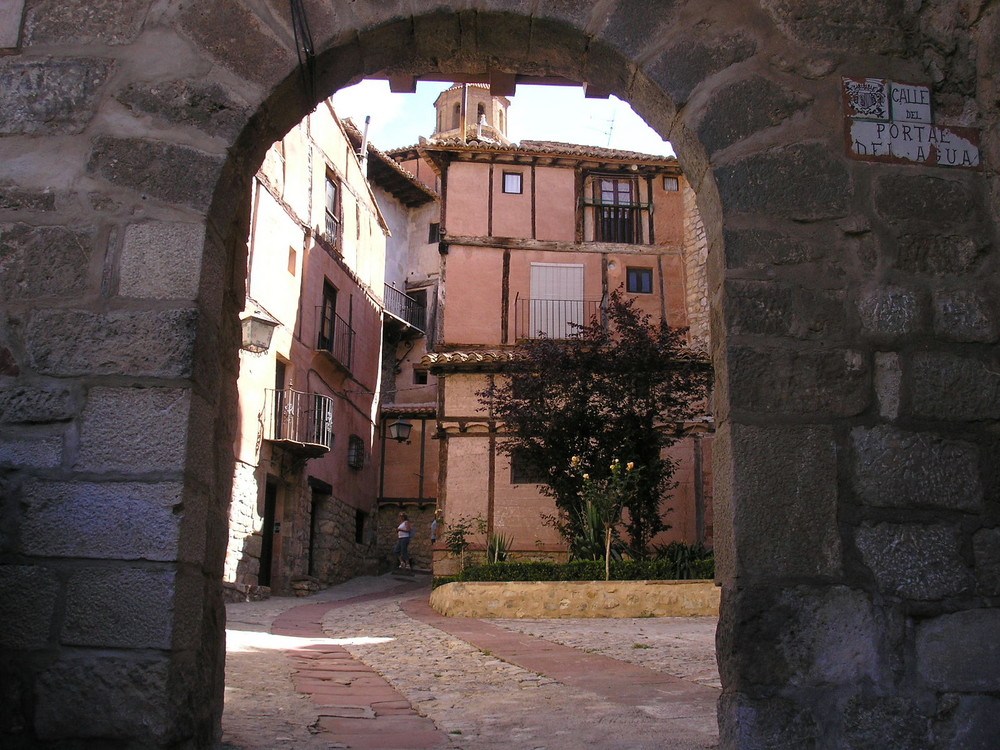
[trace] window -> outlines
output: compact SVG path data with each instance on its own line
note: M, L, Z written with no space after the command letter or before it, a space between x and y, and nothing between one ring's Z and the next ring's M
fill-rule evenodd
M452 129L459 129L461 124L461 104L456 103L453 108L452 125Z
M523 191L523 174L520 172L505 172L503 174L503 184L502 189L504 193L521 194Z
M333 398L319 394L313 394L315 420L314 427L314 443L332 448L333 442Z
M595 241L636 244L642 243L642 236L640 216L640 206L638 202L638 181L634 178L622 178L600 177L593 181L593 199L595 211Z
M317 349L327 351L333 351L333 347L335 332L337 290L328 281L324 281L323 294L323 302L321 310L320 329L318 338Z
M413 369L413 383L417 385L426 385L428 382L428 372L425 370Z
M477 105L477 123L482 122L486 115L485 106L482 102Z
M533 263L530 267L530 298L518 300L516 311L515 334L517 338L529 338L546 337L556 339L568 339L578 332L580 326L586 324L588 317L588 306L584 301L584 266L580 264Z
M297 252L295 248L291 246L289 246L287 265L287 269L288 273L294 276L296 274L297 262Z
M326 240L335 246L339 243L341 223L340 200L340 185L334 177L329 174L326 176L325 199L325 224L324 235Z
M673 192L679 190L679 181L677 177L668 176L664 176L663 181L663 187L664 191Z
M631 293L651 294L653 290L653 272L651 268L647 268L627 267L626 276L626 290Z
M348 442L348 449L347 462L349 467L356 470L363 468L364 464L364 452L365 446L362 438L356 435L351 435Z
M440 230L440 223L429 223L428 241L427 239L428 244L439 243L441 235Z
M511 455L511 484L543 484L547 482L547 473L540 467L529 459L525 452L516 448Z

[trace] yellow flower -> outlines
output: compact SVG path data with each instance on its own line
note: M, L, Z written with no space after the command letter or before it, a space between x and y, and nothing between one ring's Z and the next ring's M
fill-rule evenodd
M573 456L571 459L571 465L575 467L575 466L579 466L581 462L581 458L578 456Z
M626 470L630 472L634 469L634 462L628 462L626 465Z
M585 480L589 480L590 478L590 477L589 473L584 473L583 475L583 479Z

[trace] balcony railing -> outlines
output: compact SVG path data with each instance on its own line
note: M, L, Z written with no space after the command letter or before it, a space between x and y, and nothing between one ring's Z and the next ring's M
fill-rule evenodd
M581 326L588 324L598 311L600 302L596 301L517 298L515 302L515 338L520 339L544 338L565 339L573 337L579 332Z
M332 311L331 306L317 306L317 313L319 330L316 349L326 354L336 363L349 371L352 367L355 332L348 322Z
M421 332L425 332L425 307L414 298L386 282L384 290L384 308L387 313L411 326Z
M641 226L639 208L631 206L603 205L594 205L595 217L595 240L603 242L637 244L642 242Z
M267 389L265 395L265 424L264 439L281 444L288 451L313 457L322 455L330 450L333 444L333 399L328 396L289 389Z

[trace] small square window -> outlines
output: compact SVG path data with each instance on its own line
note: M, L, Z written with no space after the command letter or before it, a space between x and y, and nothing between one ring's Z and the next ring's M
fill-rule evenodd
M294 276L296 274L297 264L297 250L293 247L289 246L287 269L288 273Z
M641 268L627 267L626 286L627 292L632 293L651 294L653 290L653 272L651 268Z
M519 172L503 172L503 193L520 194L523 192L523 174Z
M424 370L413 369L413 380L414 384L421 385L426 385L428 382L428 372Z
M429 224L428 241L427 239L428 244L438 243L440 240L440 224L436 222Z
M664 176L663 181L663 187L664 191L674 192L679 190L679 181L677 177L668 176Z

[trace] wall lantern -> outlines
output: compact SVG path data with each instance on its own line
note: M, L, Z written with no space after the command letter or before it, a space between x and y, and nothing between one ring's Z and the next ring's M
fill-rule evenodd
M241 349L256 353L262 353L268 351L274 330L280 324L277 320L257 308L242 317L242 338Z
M389 437L401 443L408 441L412 428L412 423L398 418L395 422L391 423L387 426L387 430Z

